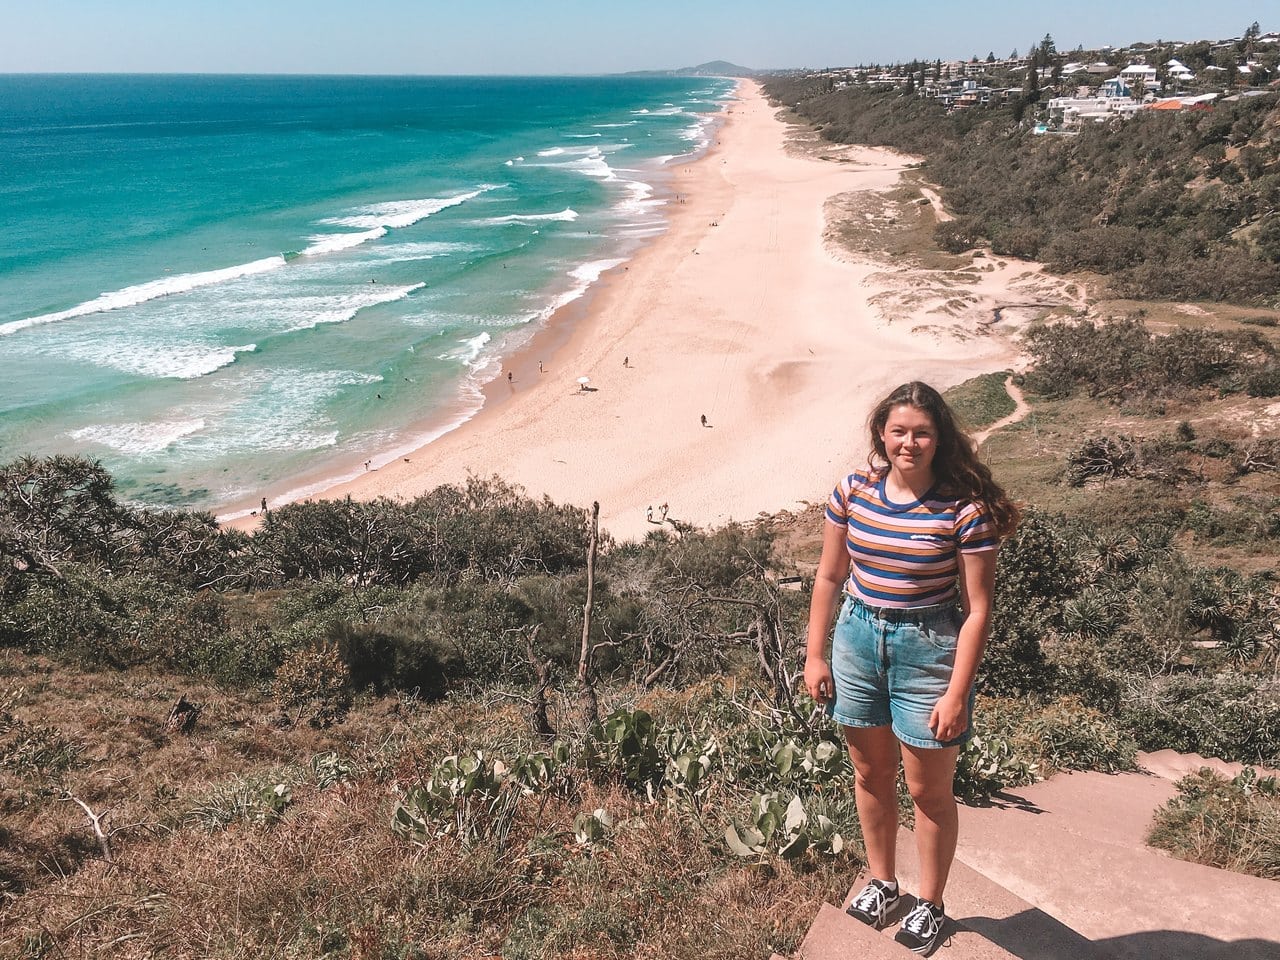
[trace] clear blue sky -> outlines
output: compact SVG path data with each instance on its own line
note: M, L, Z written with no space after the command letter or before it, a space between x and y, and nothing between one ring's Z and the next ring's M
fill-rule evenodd
M1004 56L1051 32L1060 49L1160 39L1194 39L1237 36L1256 19L1265 31L1280 29L1280 15L1267 22L1259 2L1169 0L1153 4L1092 0L1059 3L880 0L648 0L626 4L608 0L115 0L0 0L0 72L236 72L291 73L528 74L601 73L682 67L720 58L753 68L836 65L905 59Z

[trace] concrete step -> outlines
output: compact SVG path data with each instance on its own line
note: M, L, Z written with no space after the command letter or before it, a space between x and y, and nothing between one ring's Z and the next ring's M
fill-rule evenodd
M827 904L823 904L796 954L796 960L906 960L914 956L909 950L848 915L840 908Z
M1206 766L1229 780L1240 774L1246 765L1241 763L1228 762L1215 757L1206 758L1196 754L1180 754L1172 750L1162 750L1148 753L1139 752L1137 759L1139 767L1152 774L1173 781L1177 781L1188 774L1197 772ZM1272 772L1258 767L1259 776L1265 776Z
M1148 820L1165 795L1158 786L1170 781L1138 775L1071 774L1003 795L1000 805L983 808L962 807L958 859L1104 949L1107 956L1136 960L1157 957L1173 960L1205 960L1218 957L1278 960L1280 951L1275 932L1280 910L1280 884L1173 859L1139 844L1141 812L1145 807ZM963 884L951 883L947 890L959 889Z
M962 808L962 815L987 810L996 812L1009 808L1039 816L1047 814L1057 829L1073 833L1091 842L1104 842L1137 849L1147 850L1146 838L1154 812L1177 794L1174 784L1167 779L1143 773L1125 773L1110 775L1088 772L1071 772L1024 787L1015 788L997 795L987 807Z
M945 906L950 921L944 954L941 947L936 953L948 960L1007 960L1012 957L1040 960L1105 960L1106 955L1097 951L1089 941L1005 888L961 862L955 862L948 879ZM913 892L919 889L919 865L914 834L905 828L899 831L897 842L897 871L900 888L908 894L905 904L896 912L899 920L915 903ZM858 878L842 905L846 907L866 881L866 876ZM891 937L898 927L894 924L883 933Z

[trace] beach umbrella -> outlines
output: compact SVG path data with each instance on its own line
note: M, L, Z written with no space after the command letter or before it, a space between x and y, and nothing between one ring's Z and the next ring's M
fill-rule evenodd
M576 379L579 384L584 386L590 382L590 378L586 376L583 376Z

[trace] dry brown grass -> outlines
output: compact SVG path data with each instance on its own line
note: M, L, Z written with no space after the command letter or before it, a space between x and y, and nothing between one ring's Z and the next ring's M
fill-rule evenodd
M236 958L327 956L362 958L740 958L794 950L821 902L841 897L857 863L803 867L746 865L725 859L718 811L706 813L705 824L622 789L579 779L567 796L525 797L505 844L467 847L446 836L420 846L394 836L389 824L398 793L450 751L533 749L517 703L501 698L430 705L388 698L359 700L345 722L325 730L274 727L266 695L230 693L174 676L78 672L9 651L3 660L3 684L28 688L20 710L24 721L52 724L77 745L84 763L56 784L6 783L4 883L10 896L0 920L0 956ZM212 813L242 782L290 782L293 801L280 817L218 819ZM600 806L610 811L618 825L610 844L589 848L574 841L573 817ZM353 779L327 789L318 787L308 765L311 756L333 750L354 762ZM206 708L192 735L167 736L161 722L179 692ZM645 704L658 714L683 715L712 693L704 686L654 696ZM65 789L104 815L115 862L105 862L81 809L61 798Z

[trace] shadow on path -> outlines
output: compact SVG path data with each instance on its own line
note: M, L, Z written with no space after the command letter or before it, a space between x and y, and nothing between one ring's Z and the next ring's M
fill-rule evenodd
M1146 931L1092 941L1040 910L1030 909L1005 919L974 916L958 918L954 921L958 927L971 931L1023 960L1190 960L1276 960L1280 955L1280 942L1257 939L1225 941L1197 933L1169 930Z

